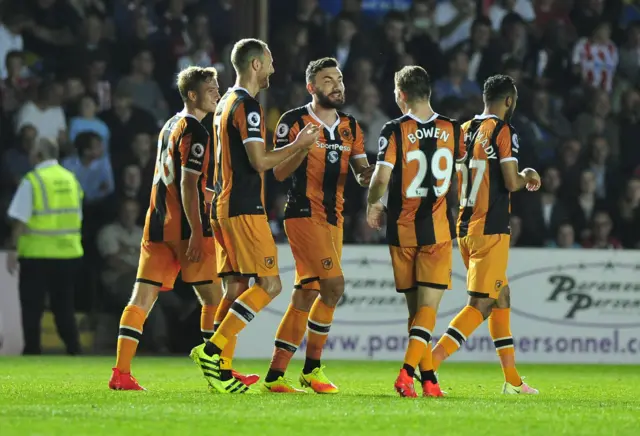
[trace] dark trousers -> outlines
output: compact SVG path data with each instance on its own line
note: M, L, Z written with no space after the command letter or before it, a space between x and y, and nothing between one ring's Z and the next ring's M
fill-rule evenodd
M49 295L50 308L53 314L58 333L65 345L68 354L78 354L80 350L79 335L74 313L74 288L82 259L30 259L20 258L19 290L22 313L22 323L25 343L23 354L41 354L41 320L45 307L45 295Z

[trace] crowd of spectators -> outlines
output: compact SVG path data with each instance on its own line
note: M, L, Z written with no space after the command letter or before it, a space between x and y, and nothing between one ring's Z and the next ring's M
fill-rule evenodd
M482 83L494 73L507 73L517 80L520 100L512 122L520 136L520 165L538 168L544 183L539 193L519 193L513 196L512 245L537 247L640 248L640 77L640 10L631 0L409 0L383 1L339 0L269 0L269 39L276 72L266 93L268 129L272 133L282 112L310 101L304 83L304 70L309 60L327 55L337 58L345 76L347 104L343 111L353 114L364 128L366 151L372 164L375 160L378 134L384 122L400 115L393 98L393 73L404 65L423 65L432 77L434 110L463 121L482 111ZM2 176L1 200L5 210L21 178L31 169L28 152L40 135L57 139L63 165L75 173L85 192L83 240L86 252L86 278L101 277L97 285L106 302L120 310L135 275L142 226L152 184L158 131L168 116L180 110L181 102L174 83L175 73L187 65L216 66L223 90L234 82L228 54L235 37L232 22L238 3L232 0L0 0L0 137ZM384 234L367 227L364 216L365 191L349 178L345 192L345 243L384 243ZM282 219L287 186L267 177L267 209L276 241L285 241ZM166 306L180 316L189 309L178 302ZM0 219L0 241L7 239L9 226Z

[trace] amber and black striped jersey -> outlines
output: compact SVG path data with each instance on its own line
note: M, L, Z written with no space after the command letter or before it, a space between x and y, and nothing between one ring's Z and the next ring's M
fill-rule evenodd
M200 174L198 195L201 203L201 218L204 237L212 237L212 232L208 218L205 213L204 202L210 150L209 135L207 131L197 118L183 111L177 114L166 122L159 135L156 161L153 184L150 199L150 205L146 215L143 239L154 242L167 241L176 241L189 239L191 232L182 203L180 184L183 171Z
M299 132L310 122L319 125L322 130L319 141L310 149L306 158L290 177L291 183L285 210L285 218L313 217L332 225L342 227L344 220L342 214L344 202L343 193L351 159L366 158L363 133L355 118L350 115L340 112L333 126L327 126L314 114L310 104L291 110L282 115L274 136L274 145L277 149L294 141Z
M214 136L212 143L214 170L209 172L213 176L206 188L214 192L211 214L213 218L225 218L243 215L256 215L265 214L263 181L264 174L256 171L252 166L245 148L245 144L252 141L264 144L266 135L263 110L259 102L250 95L246 89L234 86L228 90L219 102L212 119Z
M457 227L458 236L477 235L510 234L510 193L506 188L500 164L509 161L516 161L519 147L518 136L513 127L493 115L475 116L475 118L463 124L464 139L469 153L464 162L458 164L458 193L460 205Z
M427 246L452 240L455 236L446 196L449 190L455 171L454 161L464 159L465 149L459 122L435 113L430 119L423 121L411 114L407 114L386 124L381 131L377 164L393 168L388 190L387 211L387 240L390 245L405 247Z

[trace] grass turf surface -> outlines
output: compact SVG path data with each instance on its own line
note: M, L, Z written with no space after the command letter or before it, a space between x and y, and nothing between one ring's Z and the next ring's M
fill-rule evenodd
M209 392L198 368L187 358L136 358L133 371L148 392L114 392L107 389L113 358L77 357L44 357L32 358L0 358L0 435L74 435L150 435L159 436L192 433L197 434L270 436L295 434L368 435L388 435L430 434L463 436L542 435L639 435L640 401L637 396L640 385L638 366L520 365L519 369L540 392L540 396L504 396L500 394L502 375L498 364L465 364L445 363L441 369L441 385L449 395L442 399L405 399L397 397L392 387L400 364L392 362L329 362L327 373L343 392L335 396L267 394L263 395L217 395ZM237 370L265 375L267 361L237 361ZM301 367L298 360L291 365L289 376L296 379Z

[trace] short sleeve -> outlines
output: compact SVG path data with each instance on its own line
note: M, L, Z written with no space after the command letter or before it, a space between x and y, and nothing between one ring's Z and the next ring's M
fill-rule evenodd
M353 159L366 158L367 156L365 152L365 147L364 143L365 139L363 130L357 121L355 123L355 137L353 145L352 153L351 158Z
M243 144L250 142L265 142L266 132L266 127L262 109L257 101L250 98L246 98L240 102L234 111L233 116L233 124L239 131Z
M517 161L517 157L519 150L519 139L517 133L507 125L503 125L497 136L496 141L500 163L511 161Z
M378 143L377 165L384 165L393 168L396 162L396 156L397 150L395 134L395 125L387 122L381 131Z
M183 133L179 141L179 148L181 167L186 171L201 174L208 158L209 146L209 135L207 130L201 123L196 120L187 119L186 120L187 124Z
M289 144L295 140L300 130L298 119L293 113L287 112L280 117L275 131L275 135L273 135L274 148L280 148Z

